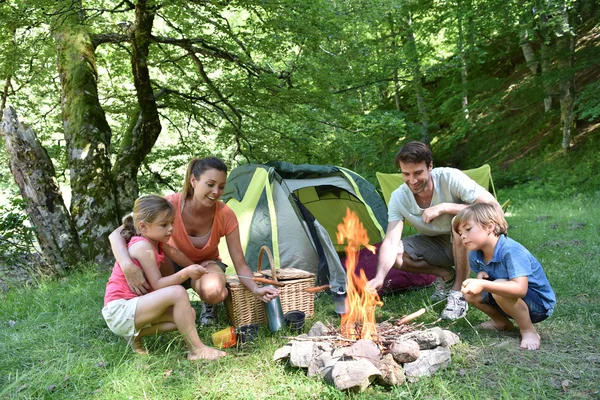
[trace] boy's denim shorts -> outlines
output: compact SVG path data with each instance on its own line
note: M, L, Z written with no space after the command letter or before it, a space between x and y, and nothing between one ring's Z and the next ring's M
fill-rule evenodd
M553 311L552 309L548 309L543 303L541 298L535 291L528 289L527 293L522 299L528 307L530 318L533 323L537 323L546 319L552 315ZM490 292L482 292L482 302L492 306L500 311L504 315L509 318L512 318L502 310L493 297Z

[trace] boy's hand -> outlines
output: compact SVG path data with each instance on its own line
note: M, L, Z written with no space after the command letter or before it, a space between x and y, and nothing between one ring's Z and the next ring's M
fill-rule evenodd
M488 279L489 277L489 276L486 271L481 271L477 273L476 278L477 279Z
M196 280L203 276L204 274L208 273L208 270L204 267L200 265L196 264L193 264L185 268L186 272L188 272L188 277L192 279Z
M480 294L484 289L484 285L486 281L485 281L481 279L466 279L462 284L461 292L464 294L468 294L475 295Z

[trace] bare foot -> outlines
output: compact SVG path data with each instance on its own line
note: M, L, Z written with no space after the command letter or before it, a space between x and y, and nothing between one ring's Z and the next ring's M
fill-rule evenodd
M510 331L512 331L514 327L514 325L509 321L506 322L508 323L497 323L491 320L483 323L478 326L480 328L484 330Z
M141 338L139 336L134 338L132 337L124 337L126 341L127 341L131 348L134 353L142 355L148 355L148 352L143 346Z
M203 347L195 350L189 353L188 354L188 360L192 361L195 360L215 360L219 358L227 356L226 352L207 346L203 346Z
M540 345L540 337L536 330L526 330L521 332L522 340L520 346L521 348L531 350L535 350L539 349Z

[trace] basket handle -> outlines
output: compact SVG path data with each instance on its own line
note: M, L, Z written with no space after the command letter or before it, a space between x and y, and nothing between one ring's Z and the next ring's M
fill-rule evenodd
M266 252L268 257L271 269L272 275L272 280L277 281L277 278L275 269L274 260L271 252L269 248L268 247L263 245L259 250L258 261L257 271L259 272L261 271L262 263L262 257L264 252Z

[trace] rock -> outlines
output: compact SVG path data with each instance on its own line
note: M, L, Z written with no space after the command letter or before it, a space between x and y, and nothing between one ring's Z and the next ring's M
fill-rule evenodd
M396 362L391 354L387 354L375 365L381 373L381 377L377 378L377 381L384 385L389 386L397 386L401 385L405 383L405 377L404 372L401 366Z
M391 356L392 354L394 360L399 363L405 363L412 362L418 359L420 354L420 346L415 340L409 339L408 340L396 341L392 342L389 347L389 352Z
M345 355L351 357L356 360L361 359L367 359L373 362L378 361L381 356L381 352L377 344L371 340L367 339L360 339L355 343L351 346L346 349Z
M290 362L292 366L304 368L308 368L310 361L317 356L326 351L331 351L331 344L324 342L300 341L292 341L290 356Z
M353 392L363 392L373 381L381 376L381 372L370 362L364 359L359 360L341 361L336 362L332 369L329 383L333 383L338 390L345 390Z
M329 330L321 321L316 321L311 328L308 333L308 336L311 337L325 336L328 334Z
M293 344L289 343L284 346L276 350L273 357L273 361L278 361L289 358L290 356L292 345Z
M441 328L436 327L422 331L416 331L409 334L401 337L403 340L407 339L411 339L417 342L421 350L433 349L441 345L444 340L445 342L445 336Z
M308 367L307 376L310 377L317 375L319 375L321 379L325 379L326 376L331 373L331 370L334 364L341 359L341 356L334 356L333 350L328 352L324 352L319 355L311 360L310 361Z
M460 337L456 334L448 330L442 330L443 336L444 334L443 339L441 345L448 348L460 342Z
M413 362L404 364L404 372L407 379L411 382L416 381L418 377L429 376L433 375L438 369L447 367L449 365L451 358L451 354L448 348L440 346L432 350L422 350L418 359Z

